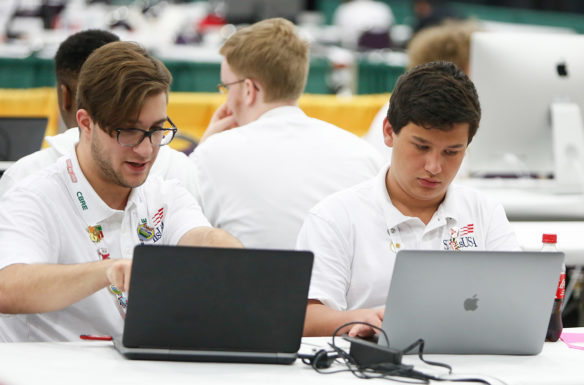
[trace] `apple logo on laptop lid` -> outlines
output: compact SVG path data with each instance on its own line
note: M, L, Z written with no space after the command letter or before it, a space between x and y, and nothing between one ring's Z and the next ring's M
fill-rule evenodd
M478 307L478 303L479 299L477 298L477 294L474 294L473 297L465 299L463 306L466 311L475 311Z

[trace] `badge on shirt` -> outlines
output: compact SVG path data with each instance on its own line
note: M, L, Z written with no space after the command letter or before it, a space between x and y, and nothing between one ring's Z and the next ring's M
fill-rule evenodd
M449 229L449 237L447 240L443 240L445 250L453 250L453 251L471 248L477 248L477 242L474 236L474 224L467 224L466 226L460 227L453 227Z
M155 226L159 225L162 220L164 217L164 208L160 208L152 218L154 225Z
M402 248L402 246L400 242L394 242L392 235L396 233L396 229L394 228L390 228L392 229L387 229L387 234L389 235L390 239L390 249L393 253L397 253L398 250Z
M99 247L97 251L100 258L102 260L110 259L110 255L107 248L103 247Z
M94 226L89 226L88 229L90 238L92 242L97 243L99 242L104 238L101 225L96 225Z
M396 243L392 240L390 243L390 248L393 253L397 253L397 251L401 248L401 244L398 242Z
M461 227L459 231L459 236L463 236L474 233L474 224L468 224L468 225Z
M146 241L152 238L154 234L154 229L148 226L147 223L143 223L138 226L138 227L137 231L140 241Z
M115 286L110 284L109 288L110 292L115 295L119 305L124 311L127 309L127 299L121 290L120 290Z
M71 159L67 159L66 162L67 166L67 170L73 184L78 182L78 180L73 169L73 167Z

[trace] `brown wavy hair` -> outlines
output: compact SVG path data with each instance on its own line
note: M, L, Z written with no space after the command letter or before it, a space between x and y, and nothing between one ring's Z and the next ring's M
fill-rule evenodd
M168 94L173 77L161 61L153 57L142 47L136 43L128 42L112 42L101 47L94 51L82 66L79 77L77 99L78 108L87 110L90 116L99 124L100 128L112 136L115 130L137 120L146 98L162 92Z

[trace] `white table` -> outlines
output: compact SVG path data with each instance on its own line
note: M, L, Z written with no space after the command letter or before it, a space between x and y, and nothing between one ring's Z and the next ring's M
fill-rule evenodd
M554 233L558 235L557 249L564 252L566 256L566 265L584 265L584 221L547 221L525 222L511 221L511 224L518 238L520 244L523 249L529 251L537 251L541 249L542 245L542 233Z
M542 233L556 233L558 237L557 249L566 253L566 265L584 265L584 194L561 194L553 191L553 181L549 180L519 179L501 179L459 178L456 182L479 190L502 204L523 249L529 251L537 251L541 249Z
M456 180L456 183L469 186L480 190L502 204L509 219L520 221L555 221L584 220L584 193L563 193L553 180L523 179L497 179L461 178Z
M365 382L348 373L324 375L315 372L299 360L293 365L281 365L134 361L128 360L119 355L110 342L72 342L68 343L0 343L0 385L23 385L44 384L72 385L157 384L271 384L353 384L388 383L377 380ZM543 352L536 356L483 356L427 355L428 359L444 362L452 365L455 374L466 375L486 374L494 384L498 384L492 377L498 378L510 385L565 384L584 384L584 351L569 348L562 342L545 344ZM414 356L407 356L404 362L413 364L420 370L441 374L445 371L425 366ZM310 351L314 345L324 346L329 338L305 338L302 351ZM577 329L584 332L584 327Z

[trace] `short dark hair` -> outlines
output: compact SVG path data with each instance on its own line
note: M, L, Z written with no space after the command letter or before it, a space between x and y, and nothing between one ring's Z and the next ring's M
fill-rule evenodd
M57 82L66 84L74 93L77 81L77 78L83 64L92 52L98 48L108 43L120 40L118 36L108 31L95 29L91 29L78 32L70 36L60 44L54 59L56 76Z
M128 42L112 42L95 50L84 63L79 75L77 102L78 108L87 110L89 114L99 125L102 130L113 136L115 128L120 128L132 121L137 120L146 98L163 92L168 95L172 78L171 74L162 62L149 54L145 49L136 43Z
M455 65L449 62L429 62L415 67L399 77L391 96L387 117L394 133L399 134L400 129L411 122L427 129L436 128L442 130L451 130L454 123L469 123L468 143L470 143L477 131L481 116L481 110L477 92L472 82L465 73Z

